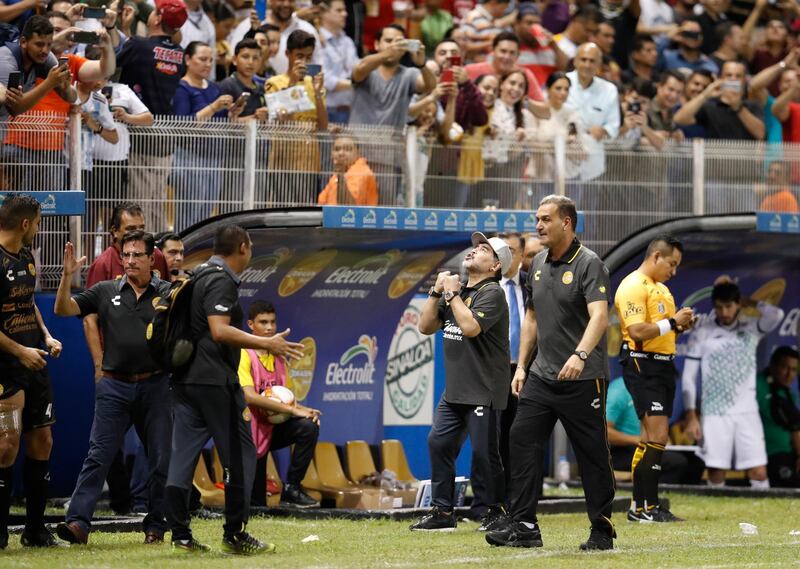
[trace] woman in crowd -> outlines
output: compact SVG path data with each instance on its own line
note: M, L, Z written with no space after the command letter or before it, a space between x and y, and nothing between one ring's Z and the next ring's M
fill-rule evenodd
M459 185L454 207L462 208L468 205L475 207L480 204L470 203L469 199L472 188L485 178L485 165L487 160L493 161L491 131L491 119L499 88L499 82L496 76L487 74L479 76L475 81L476 86L481 94L483 103L488 112L489 120L485 125L474 127L464 133L462 140L458 169L458 177Z
M487 181L482 184L485 204L499 206L504 209L524 207L527 202L524 187L519 181L523 173L526 155L524 142L534 132L535 126L534 116L526 107L526 95L528 91L528 79L522 71L514 71L501 78L499 89L499 96L495 103L490 123L494 136L489 154L494 156L494 167L485 169ZM490 178L501 178L492 182Z
M182 230L210 216L214 204L219 197L222 145L213 141L217 136L213 128L200 135L192 129L192 136L181 137L178 143L171 180L174 188L177 208L174 226L176 230ZM190 117L199 122L213 119L236 118L243 108L241 99L236 105L230 95L222 95L217 85L208 81L213 63L212 47L203 42L193 41L187 47L184 55L186 70L174 97L174 111L177 116Z

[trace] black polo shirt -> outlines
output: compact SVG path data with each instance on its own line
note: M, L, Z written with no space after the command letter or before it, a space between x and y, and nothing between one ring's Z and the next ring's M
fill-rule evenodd
M696 123L704 127L706 132L705 137L709 139L734 140L754 140L753 136L746 128L737 112L717 98L710 99L702 105L696 116ZM760 105L753 101L744 100L743 104L758 120L764 121L764 112Z
M566 253L557 262L550 259L549 250L542 251L534 257L528 277L528 285L531 291L528 306L536 311L538 352L530 370L530 374L546 380L557 381L558 375L563 366L576 349L583 336L589 321L588 303L599 301L608 302L610 290L609 272L596 253L582 246L576 238ZM609 376L605 334L586 361L580 380L605 379Z
M460 296L480 325L481 331L476 337L470 338L463 335L451 308L442 297L439 302L438 314L443 330L444 362L446 383L443 399L449 403L486 406L499 410L506 408L509 382L509 314L504 291L494 279L487 279L471 287L463 287Z
M195 355L187 371L179 376L173 376L173 381L188 384L223 385L230 383L238 383L239 348L216 342L212 339L208 322L208 316L230 316L230 326L240 328L243 318L243 312L238 300L239 276L219 257L213 256L205 263L196 268L195 275L202 271L216 269L216 272L198 279L192 292L191 309L191 325L192 335L195 340Z
M29 248L23 248L15 254L0 246L0 331L20 346L38 348L42 347L43 335L36 318L34 295L36 272L33 257ZM15 378L25 376L28 372L19 360L10 353L0 350L0 372L7 378Z
M123 374L136 374L159 371L160 367L152 357L146 342L146 330L154 315L154 307L161 297L167 294L171 284L154 276L138 300L135 292L125 276L119 279L102 281L73 297L80 309L82 318L89 314L98 314L98 322L104 341L102 370Z

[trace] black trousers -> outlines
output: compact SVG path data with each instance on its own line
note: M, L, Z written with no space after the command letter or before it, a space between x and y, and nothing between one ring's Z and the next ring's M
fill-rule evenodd
M225 536L242 531L249 517L249 505L255 467L255 450L250 427L250 412L245 403L243 393L238 383L223 386L186 384L173 384L174 404L174 424L172 438L172 452L167 480L167 521L174 540L191 539L189 507L190 490L197 461L203 446L212 436L219 454L224 473L225 491Z
M511 429L510 451L513 456L510 495L511 514L516 521L537 522L536 511L541 492L544 464L544 450L557 420L561 421L576 453L587 504L587 512L593 528L609 529L615 488L606 431L605 410L607 382L603 380L591 381L548 381L529 375L521 394L515 420Z
M432 470L432 505L447 510L452 510L455 487L455 461L468 434L473 448L472 479L473 492L488 506L503 504L505 497L505 487L503 469L499 453L498 426L498 412L489 407L449 403L442 399L437 407L434 418L434 422L428 437L428 445Z
M511 381L516 373L517 363L511 363L510 370L507 405L506 409L501 412L500 423L500 453L504 469L506 487L510 487L511 466L510 443L510 432L516 415L519 398L511 393Z
M287 484L299 485L304 477L314 454L314 450L319 436L319 426L308 418L294 417L285 422L274 426L268 450L278 450L294 444L291 461L286 480ZM266 506L267 460L267 454L257 460L251 502L251 506Z

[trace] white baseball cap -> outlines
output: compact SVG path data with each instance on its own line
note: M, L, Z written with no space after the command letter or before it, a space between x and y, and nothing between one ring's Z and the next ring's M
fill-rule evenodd
M476 247L482 243L486 243L491 247L501 264L501 269L502 275L506 273L510 267L512 262L512 255L508 244L502 239L498 237L487 238L482 232L474 232L471 237L472 245Z

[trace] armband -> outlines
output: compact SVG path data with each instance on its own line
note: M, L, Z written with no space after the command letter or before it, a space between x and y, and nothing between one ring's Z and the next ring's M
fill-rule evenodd
M672 327L669 319L662 319L655 323L658 327L659 331L659 336L663 336L672 331Z

